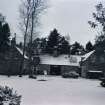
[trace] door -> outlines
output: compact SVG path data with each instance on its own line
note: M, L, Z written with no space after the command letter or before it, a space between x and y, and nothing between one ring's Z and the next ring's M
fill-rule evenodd
M61 66L55 65L51 65L50 68L50 75L61 75Z

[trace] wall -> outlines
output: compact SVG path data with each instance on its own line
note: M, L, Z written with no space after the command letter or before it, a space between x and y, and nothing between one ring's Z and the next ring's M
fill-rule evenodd
M5 75L19 75L20 71L20 67L22 58L22 54L21 56L20 52L17 51L16 48L14 48L10 49L6 54L5 52L5 55L0 53L0 74ZM24 66L26 67L23 67L27 69L27 66L28 62L29 61L25 60L25 65ZM23 73L26 73L28 71L23 71Z
M61 74L67 72L71 71L75 71L78 72L79 71L79 67L73 66L68 66L64 65L66 66L61 65ZM39 71L47 70L49 75L50 75L50 65L48 65L40 64L38 70L39 68Z
M103 71L101 72L105 73L105 54L104 53L99 55L98 55L95 53L93 53L86 61L82 62L81 66L82 70L82 77L87 77L88 70L89 71Z
M62 70L62 74L63 73L71 71L75 71L78 72L79 68L75 66L62 66L61 70L62 68L61 72Z
M43 73L43 71L46 70L49 76L50 72L50 65L42 64L40 64L38 68L38 70L42 75Z

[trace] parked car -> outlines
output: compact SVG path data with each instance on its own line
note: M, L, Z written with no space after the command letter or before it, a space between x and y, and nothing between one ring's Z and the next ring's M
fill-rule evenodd
M66 72L62 74L62 77L65 78L78 78L79 76L79 74L74 71L70 72Z
M105 78L102 78L100 79L101 81L100 85L103 87L105 87Z

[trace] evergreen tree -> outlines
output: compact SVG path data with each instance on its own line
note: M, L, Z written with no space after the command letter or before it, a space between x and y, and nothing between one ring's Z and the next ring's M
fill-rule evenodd
M2 22L0 22L0 49L1 51L1 46L3 42L3 38L2 27Z
M11 41L11 45L13 48L16 44L16 37L13 37Z
M91 42L89 41L86 45L86 52L89 52L93 50L93 46Z
M47 38L41 38L40 48L42 53L46 53L47 40Z
M53 32L52 30L50 34L47 39L46 37L44 38L37 38L33 41L32 45L33 49L33 52L35 52L35 49L39 50L40 53L42 53L55 54L53 53L62 54L70 54L70 47L69 43L64 36L62 36L58 33L57 29L54 29ZM31 43L28 43L28 47L30 44Z
M55 30L51 31L50 35L49 35L46 47L46 52L50 54L52 54L56 52L58 54L69 54L70 50L70 47L69 42L64 38L66 37L64 37L59 34L57 29L53 29Z
M70 54L70 47L69 42L64 38L66 37L62 37L62 39L59 47L60 51L59 49L60 54Z
M8 23L5 22L5 19L3 15L1 13L0 15L0 52L6 52L4 51L8 50L9 46L9 44L10 38L9 40L10 34L10 29Z
M80 43L76 42L72 45L71 46L71 54L74 55L82 55L84 52L84 48L81 44L80 46Z
M1 20L0 22L0 52L4 52L8 50L9 46L10 38L10 29L8 23L3 23Z
M22 49L23 47L23 45L21 41L18 45L18 47Z
M58 33L57 29L55 29L52 31L51 32L48 38L47 44L46 51L51 54L53 53L54 49L57 49L58 47L59 42L60 38L61 38L59 33Z

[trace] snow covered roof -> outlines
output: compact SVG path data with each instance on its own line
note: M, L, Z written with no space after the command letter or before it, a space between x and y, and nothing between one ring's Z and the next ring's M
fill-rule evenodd
M55 65L62 65L75 66L79 66L79 62L81 61L81 56L72 55L71 54L69 58L68 55L61 55L57 57L54 57L50 55L40 55L41 64Z
M83 59L84 57L83 61L87 60L90 56L92 54L96 51L94 50L90 52L85 54L85 55L82 56Z
M20 48L16 47L16 48L19 52L22 56L23 54L23 52ZM29 59L28 58L25 54L24 57L25 59Z
M102 73L102 71L97 71L89 70L88 72L98 73Z

